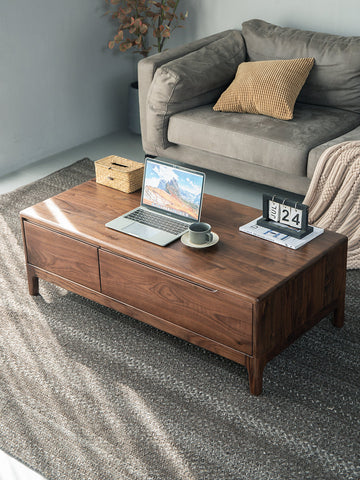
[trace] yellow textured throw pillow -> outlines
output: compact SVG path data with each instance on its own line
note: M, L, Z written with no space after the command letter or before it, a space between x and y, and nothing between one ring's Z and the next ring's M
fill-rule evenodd
M237 71L235 78L228 88L224 91L213 108L216 111L262 114L280 119L287 120L292 119L295 102L307 78L314 63L314 58L297 58L299 59L281 60L275 60L251 62L244 62L239 65Z

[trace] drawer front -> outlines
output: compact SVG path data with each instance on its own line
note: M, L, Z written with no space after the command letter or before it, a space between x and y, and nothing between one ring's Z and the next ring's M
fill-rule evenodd
M134 307L221 343L247 354L252 354L252 305L236 297L217 291L212 290L135 261L105 251L99 250L102 293Z
M46 229L25 221L24 226L27 260L30 264L95 290L100 291L100 286L97 248L66 236Z

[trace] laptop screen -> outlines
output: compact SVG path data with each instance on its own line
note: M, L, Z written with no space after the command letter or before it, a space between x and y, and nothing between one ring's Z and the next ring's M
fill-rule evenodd
M170 165L159 161L147 158L146 160L143 185L142 198L142 204L174 214L196 220L200 219L205 174L178 166L174 165Z

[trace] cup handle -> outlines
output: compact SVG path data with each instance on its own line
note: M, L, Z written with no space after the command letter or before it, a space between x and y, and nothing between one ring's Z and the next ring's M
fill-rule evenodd
M207 243L210 243L213 239L213 233L211 232L209 233L207 233Z

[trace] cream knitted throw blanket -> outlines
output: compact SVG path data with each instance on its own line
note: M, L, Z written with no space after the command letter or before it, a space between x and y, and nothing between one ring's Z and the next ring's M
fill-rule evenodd
M309 223L314 225L341 233L348 237L348 254L347 269L360 269L360 140L340 143L325 150L318 161L313 177L304 201L309 207Z

